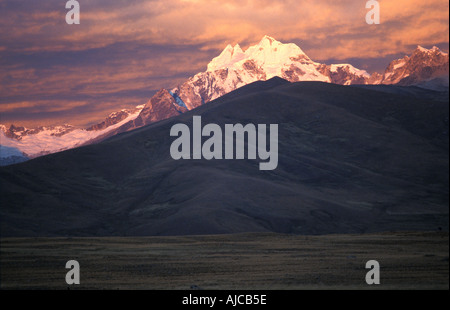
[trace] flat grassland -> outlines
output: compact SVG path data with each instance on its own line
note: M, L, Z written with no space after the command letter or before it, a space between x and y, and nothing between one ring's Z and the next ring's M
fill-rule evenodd
M306 236L274 234L249 234L202 236L165 237L63 238L1 238L1 289L67 289L65 264L69 260L77 260L80 264L82 284L69 289L139 289L164 290L200 288L217 290L228 289L292 290L307 289L449 289L449 236L447 232L404 232L355 235ZM365 281L367 270L364 265L370 260L377 260L381 267L381 286L368 286Z

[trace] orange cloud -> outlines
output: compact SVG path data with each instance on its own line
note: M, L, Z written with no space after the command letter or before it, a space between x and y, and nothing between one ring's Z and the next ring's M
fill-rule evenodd
M381 25L366 25L365 20L365 0L227 0L178 0L118 1L101 0L81 2L81 25L69 25L65 23L65 2L54 0L43 1L3 0L0 4L0 111L13 112L15 106L19 112L27 108L51 112L90 107L85 111L100 113L147 101L143 90L151 91L175 86L193 73L204 70L210 59L215 56L228 44L239 43L244 49L258 42L264 34L268 34L283 42L296 42L313 60L324 61L329 59L374 58L410 53L411 47L418 44L428 46L440 43L448 44L449 29L448 0L379 0L381 8ZM117 97L117 93L138 90L140 95L129 95L128 99Z
M256 0L237 1L207 0L157 0L134 2L130 4L112 5L110 1L101 1L95 8L90 2L82 5L82 23L78 26L70 26L63 24L65 11L55 4L50 12L31 12L25 17L25 13L8 14L4 20L0 21L2 36L18 38L34 36L28 49L35 51L41 49L63 49L76 50L106 46L118 41L125 42L129 40L157 44L201 44L208 48L221 48L231 42L255 42L266 33L283 41L297 41L318 39L317 48L311 48L312 57L323 58L335 52L336 46L326 44L327 40L339 39L343 58L356 57L362 54L375 56L393 52L384 46L396 47L399 40L403 46L414 44L432 44L438 42L448 42L448 0L380 0L382 26L370 26L365 23L365 1L357 0L340 0L336 1L314 0L286 0L282 1ZM41 40L45 41L46 45L32 44ZM354 44L363 40L365 44ZM382 48L373 50L377 45Z

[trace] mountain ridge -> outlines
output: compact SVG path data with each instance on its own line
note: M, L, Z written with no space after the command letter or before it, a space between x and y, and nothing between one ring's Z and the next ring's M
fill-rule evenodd
M130 236L216 234L247 232L269 232L306 234L358 233L393 230L448 230L448 102L440 102L400 92L387 94L377 90L318 82L291 83L276 78L249 84L196 109L108 138L102 142L42 157L17 165L0 168L1 236ZM200 115L204 123L216 123L222 126L227 123L279 124L279 166L274 172L258 171L258 161L247 160L177 161L170 158L170 127L177 123L191 125L193 115Z
M404 86L415 85L436 90L448 89L448 78L446 84L437 78L443 75L448 75L448 54L441 52L436 46L429 50L418 46L411 55L391 62L383 74L373 73L372 75L349 64L336 64L328 65L315 62L308 57L301 48L292 43L284 44L269 36L264 36L260 42L243 51L239 45L229 45L207 65L207 70L199 73L171 90L162 89L153 96L146 105L139 106L132 110L123 110L113 113L102 122L81 130L69 125L48 128L42 127L30 129L12 125L8 128L0 126L1 145L16 148L24 153L24 157L36 157L91 143L95 143L120 132L132 130L152 122L177 115L205 104L238 88L256 81L264 81L277 76L292 82L312 80L344 85L385 85L396 84ZM45 136L41 139L29 139L36 136Z

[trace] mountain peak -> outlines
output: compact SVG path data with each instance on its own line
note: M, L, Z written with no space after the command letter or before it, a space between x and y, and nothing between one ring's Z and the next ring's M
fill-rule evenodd
M441 51L438 47L434 46L430 49L428 49L418 45L412 54L403 58L392 61L387 68L381 81L382 84L398 84L403 86L414 85L420 82L432 79L442 75L448 75L448 54Z
M223 51L208 64L207 71L198 73L187 81L172 90L186 105L190 109L194 108L217 98L238 88L256 81L266 81L276 76L292 82L305 81L315 81L328 82L348 85L353 84L366 84L370 76L366 71L357 69L349 64L330 66L314 62L303 51L296 43L282 43L272 37L265 35L260 42L247 48L244 52L237 43L234 47L229 43Z
M416 49L416 51L425 52L425 53L429 51L429 50L419 45L418 45Z
M145 106L138 116L134 119L134 125L137 127L143 126L157 121L162 120L178 115L187 111L187 108L180 106L171 92L165 89L162 89L153 96Z
M425 48L419 45L418 45L415 51L416 53L418 52L428 54L434 53L435 54L439 54L446 55L448 54L443 52L436 46L434 46L430 49Z
M263 46L268 46L266 45L272 46L272 44L278 45L283 44L272 37L265 35L259 43L258 45Z
M300 58L310 62L312 62L308 56L295 44L291 43L284 44L271 37L266 34L258 44L251 46L244 52L237 43L234 47L229 43L221 53L221 54L215 58L208 64L207 71L212 72L217 70L228 69L236 65L242 64L242 60L251 60L260 66L264 67L266 65L275 65L279 66L288 63L293 58L299 59Z
M281 73L279 69L281 65L290 65L294 59L301 59L308 63L313 63L309 57L304 53L300 47L293 43L289 43L285 44L280 42L269 36L264 36L262 40L256 45L249 47L245 52L248 58L255 61L260 66L271 73L269 78L273 76L278 75Z
M245 58L245 55L238 43L234 47L229 43L223 51L222 51L220 55L216 57L208 64L207 71L213 71L227 68L231 66L235 63Z

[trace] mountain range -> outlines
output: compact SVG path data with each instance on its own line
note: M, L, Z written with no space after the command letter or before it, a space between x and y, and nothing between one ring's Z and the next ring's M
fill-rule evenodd
M294 43L284 44L266 35L259 43L243 51L239 45L228 45L221 53L208 64L206 71L197 74L173 89L163 89L153 96L146 105L139 106L132 110L122 110L111 114L101 123L85 128L78 128L68 125L29 129L19 126L12 125L8 128L0 124L0 135L2 148L0 150L0 164L9 164L76 147L101 141L114 135L141 127L148 124L181 114L207 103L241 87L257 81L265 81L277 76L290 82L307 81L318 81L343 85L389 85L414 86L448 92L449 57L436 47L428 49L419 46L411 55L391 62L383 74L373 73L372 75L349 64L336 64L328 65L314 62Z
M431 90L393 85L354 85L346 86L321 82L289 82L276 76L266 81L258 81L239 88L191 111L178 110L168 91L162 91L143 110L146 116L158 111L167 116L178 113L173 117L118 134L97 143L41 157L19 164L0 168L0 227L2 236L145 236L240 233L245 232L270 232L296 234L326 234L378 232L383 231L441 230L448 231L449 177L449 108L448 97ZM278 169L271 171L259 171L257 160L172 160L170 153L172 125L182 123L191 128L194 115L202 116L202 123L216 123L222 128L227 124L279 124L279 154ZM174 109L159 109L155 102L165 98ZM136 127L146 123L145 118L135 118Z

